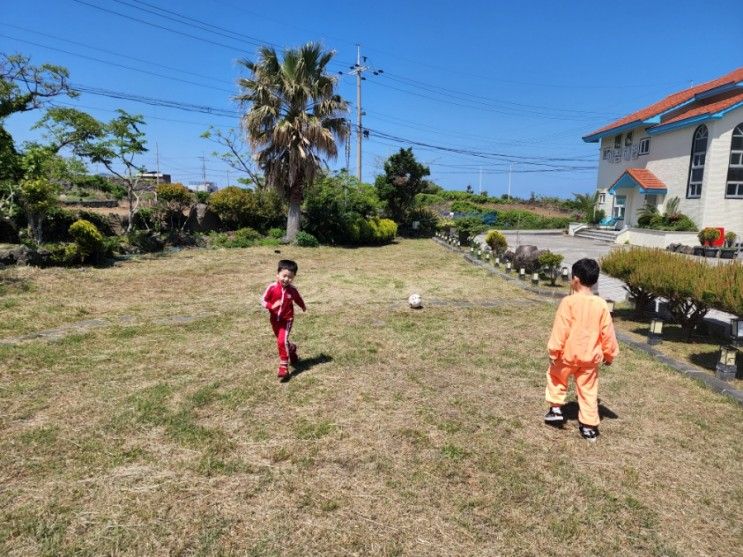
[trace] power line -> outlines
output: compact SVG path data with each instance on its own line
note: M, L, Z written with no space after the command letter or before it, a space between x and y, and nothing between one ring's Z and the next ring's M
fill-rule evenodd
M38 31L12 24L0 22L0 25L13 28L27 33L31 33L55 40L83 47L92 50L124 58L170 70L215 82L231 85L234 84L229 81L220 79L191 71L162 64L149 60L135 57L110 50L98 47L81 42Z
M107 60L86 55L70 51L15 37L3 34L0 34L0 37L6 38L20 42L55 51L102 63L109 66L113 66L153 76L209 89L233 94L234 91L220 88L192 81L160 74L146 70L113 62Z

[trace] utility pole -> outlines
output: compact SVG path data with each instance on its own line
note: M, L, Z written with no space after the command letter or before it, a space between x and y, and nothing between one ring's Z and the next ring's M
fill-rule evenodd
M357 44L357 61L355 65L350 67L351 74L356 76L357 102L356 100L357 110L357 178L360 182L362 178L362 142L364 134L362 123L362 117L364 114L362 107L361 82L367 78L363 77L363 72L370 71L370 67L366 65L366 56L362 57L360 53L360 44ZM372 70L374 75L382 74L383 70L379 69L377 70Z
M509 166L508 183L508 198L510 202L511 196L511 179L512 167L512 163L509 162Z
M159 145L157 141L156 142L156 161L157 166L156 177L156 185L159 185L160 181L160 168L159 149Z
M479 192L477 192L481 195L483 190L482 189L482 169L480 166L479 171Z
M200 158L202 162L202 187L205 188L205 192L207 190L206 179L206 175L205 156L203 152L202 151L202 156L198 158Z

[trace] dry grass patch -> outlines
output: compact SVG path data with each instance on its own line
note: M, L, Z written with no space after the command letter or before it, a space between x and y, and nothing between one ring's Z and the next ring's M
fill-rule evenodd
M394 246L359 250L283 248L280 256L270 248L223 251L193 251L97 272L24 270L39 295L24 299L26 315L47 319L37 307L64 290L69 305L88 307L93 316L137 315L137 323L109 326L57 341L0 346L0 406L0 552L22 554L486 554L733 555L743 540L737 513L743 500L741 408L626 348L614 366L602 372L603 435L594 447L579 439L574 420L562 432L542 425L546 341L555 308L425 241L406 241ZM297 317L294 336L305 362L301 373L284 385L276 382L274 338L256 303L279 257L296 257L301 268L296 282L310 309ZM404 302L411 291L423 293L425 309L410 311ZM193 322L157 323L162 315L203 315ZM87 298L94 292L117 295L111 306ZM57 326L72 313L47 318Z

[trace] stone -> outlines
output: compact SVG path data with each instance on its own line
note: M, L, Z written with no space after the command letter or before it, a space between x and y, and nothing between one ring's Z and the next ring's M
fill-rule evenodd
M512 261L514 269L518 272L522 268L526 269L526 273L533 273L539 269L538 258L541 252L535 245L521 245L516 248Z
M221 230L222 226L221 221L216 213L211 210L207 204L199 203L191 207L185 228L192 232L208 232Z

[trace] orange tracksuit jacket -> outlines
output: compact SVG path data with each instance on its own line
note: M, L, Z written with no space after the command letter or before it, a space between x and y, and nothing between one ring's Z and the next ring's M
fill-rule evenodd
M549 356L552 361L547 373L546 401L554 405L564 405L569 375L574 375L579 405L579 421L586 425L597 426L599 421L597 392L598 388L598 366L603 362L610 364L617 355L619 351L612 320L606 302L598 296L578 293L565 297L558 307L548 345Z

